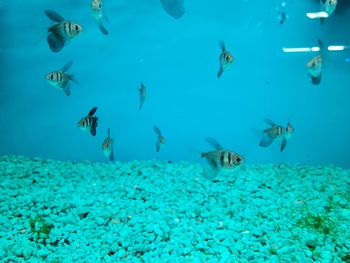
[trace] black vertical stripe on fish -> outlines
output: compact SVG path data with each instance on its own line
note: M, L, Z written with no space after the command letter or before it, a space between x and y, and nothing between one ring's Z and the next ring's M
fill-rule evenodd
M222 152L220 156L220 158L221 166L225 166L225 152Z
M228 154L228 163L230 167L232 165L232 161L231 154Z

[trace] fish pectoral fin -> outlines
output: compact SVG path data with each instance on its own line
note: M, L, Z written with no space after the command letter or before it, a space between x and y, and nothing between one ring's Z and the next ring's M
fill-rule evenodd
M321 73L319 76L315 77L311 75L311 81L313 85L319 85L321 81Z
M271 138L271 137L264 134L261 139L259 145L259 146L263 147L267 147L271 145L274 140L274 138Z
M67 81L62 85L62 89L67 96L70 96L71 92L70 85L69 81Z
M287 139L284 137L281 144L281 149L280 147L281 152L284 150L287 144Z
M52 10L45 10L45 13L48 18L53 21L58 22L63 22L65 20L61 15L56 12Z
M62 68L62 71L65 72L69 70L73 63L73 61L68 62L66 65L65 64Z
M65 43L64 39L61 38L56 35L57 34L50 33L47 37L47 41L49 45L51 51L55 53L61 51L65 44Z
M100 30L104 35L108 35L109 33L106 28L101 24L103 23L99 23L98 26Z

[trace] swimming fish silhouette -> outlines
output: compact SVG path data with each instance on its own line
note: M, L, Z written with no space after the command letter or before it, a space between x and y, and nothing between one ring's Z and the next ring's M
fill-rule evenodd
M53 22L57 22L48 28L48 32L47 41L52 52L56 53L62 50L62 49L68 41L74 38L80 34L83 30L82 26L74 22L66 20L60 15L56 12L52 10L46 10L45 13L48 18Z
M162 145L164 145L166 140L164 136L162 134L160 130L157 126L154 126L153 128L157 136L156 147L156 152L159 152Z
M93 107L89 112L87 116L81 119L77 124L80 129L84 131L90 132L92 136L95 136L96 134L96 130L98 123L98 118L94 116L95 112L97 111L97 107Z
M49 73L46 75L46 79L51 85L64 91L64 92L68 97L71 93L70 86L70 81L73 81L77 84L79 84L74 77L75 76L66 73L70 68L73 62L71 61L68 63L60 70Z
M109 33L106 29L103 24L104 21L109 22L108 18L105 16L104 11L103 4L103 0L92 0L91 4L92 10L92 15L94 18L100 30L104 35L108 35Z
M219 57L220 65L219 71L217 73L217 77L220 78L225 70L227 70L229 66L233 63L234 59L234 58L230 52L226 50L226 49L225 45L223 41L219 41L219 45L221 49L221 52Z
M184 1L182 0L160 0L161 4L163 8L166 12L167 13L174 18L177 19L181 18L184 15L185 11L184 6L183 8Z
M101 147L106 157L109 158L110 161L113 161L114 159L113 143L113 139L110 136L110 130L108 127L108 132L107 137L103 142Z

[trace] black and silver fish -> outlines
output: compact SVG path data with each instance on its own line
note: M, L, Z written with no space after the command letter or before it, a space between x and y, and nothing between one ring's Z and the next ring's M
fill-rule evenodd
M206 138L206 141L216 149L214 151L204 152L201 155L202 158L205 158L209 165L211 169L211 171L204 171L205 175L205 177L209 178L213 178L214 177L218 174L221 169L233 169L242 165L245 161L245 159L240 155L234 152L229 150L225 150L214 138Z
M221 52L219 57L220 65L219 71L217 73L217 77L220 78L225 70L234 62L234 58L230 52L226 50L226 49L225 45L223 41L219 41L219 45L221 49Z
M88 115L80 120L77 125L81 130L89 132L94 136L96 135L96 130L98 123L98 118L95 116L94 115L97 110L97 107L93 107L89 112Z
M108 127L108 133L107 137L102 144L102 149L106 157L109 158L110 161L113 161L114 159L113 143L113 139L110 136L110 130Z
M103 0L92 0L91 4L92 10L92 15L94 18L100 30L104 35L108 35L109 33L103 24L104 21L109 22L109 19L105 16L104 11L103 4Z
M259 146L263 147L267 147L271 145L276 139L282 139L282 141L280 149L282 151L284 150L286 146L288 141L294 132L294 128L288 121L287 127L284 127L275 123L269 119L265 119L264 122L269 125L272 126L268 128L263 130L263 133L260 141Z
M70 81L77 83L75 84L79 84L76 80L73 75L65 73L70 69L70 68L73 62L71 61L68 63L60 70L49 73L46 76L46 80L53 86L64 91L64 92L68 97L71 93L70 86Z
M142 81L140 84L139 90L139 94L140 104L139 109L140 111L146 98L146 88L144 84L143 83Z
M159 152L162 145L164 145L166 140L164 136L162 134L160 130L157 126L154 126L153 128L157 136L156 147L156 152Z
M47 41L52 52L56 53L62 50L66 43L80 34L83 30L81 25L72 21L65 20L61 15L56 12L52 10L46 10L45 13L48 18L53 22L57 22L48 28L48 32Z
M316 55L318 56L314 57L307 63L308 73L311 78L311 83L314 85L319 85L321 81L323 59L321 55Z

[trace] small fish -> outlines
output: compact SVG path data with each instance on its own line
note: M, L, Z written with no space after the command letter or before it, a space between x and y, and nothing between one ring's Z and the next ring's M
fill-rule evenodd
M220 78L225 70L233 63L234 59L234 58L230 52L226 50L225 45L223 41L219 41L219 45L222 51L219 57L220 65L219 72L218 70L217 77Z
M139 109L140 111L146 98L146 89L145 85L141 82L140 85L139 90L140 104Z
M176 19L178 19L182 17L185 13L185 10L183 6L184 2L184 0L160 0L161 4L163 8L166 12L168 14L172 17Z
M245 162L244 158L240 155L236 153L229 150L225 150L214 138L206 138L206 141L216 149L213 151L205 152L201 154L201 157L206 159L209 165L212 170L208 172L209 171L205 171L205 177L210 178L210 179L214 177L218 174L221 169L233 169L241 165Z
M104 35L108 35L109 33L106 29L103 24L103 21L109 22L108 18L105 15L103 9L103 0L92 0L91 4L92 10L92 15L97 23L100 30Z
M287 17L285 12L284 11L280 11L278 14L279 22L280 24L284 24L285 21Z
M62 50L62 49L68 41L74 38L80 34L83 30L82 26L74 22L66 20L60 15L56 12L52 10L46 10L45 13L48 18L53 22L57 22L48 28L48 32L47 41L52 52L56 53Z
M66 73L69 69L71 66L73 62L71 61L68 63L60 70L49 73L46 76L46 80L53 86L59 89L62 89L67 96L71 95L70 85L70 81L77 83L75 84L79 84L72 74L70 75Z
M102 144L102 149L106 157L110 159L110 161L113 161L114 159L113 144L113 140L110 136L110 130L108 127L108 133L107 137Z
M271 145L274 140L278 139L282 139L282 141L280 149L282 151L284 150L287 144L287 142L290 138L293 133L294 133L294 129L292 125L288 122L287 127L284 127L280 125L278 125L269 119L266 119L263 121L272 127L263 130L263 132L259 146L263 147L267 147Z
M95 136L96 134L96 130L98 123L98 118L95 116L94 115L97 110L97 107L93 107L89 112L87 116L81 119L78 123L78 127L84 131L90 132L91 134L91 135Z
M156 148L156 152L159 152L162 145L164 145L166 140L165 138L161 133L160 129L156 126L152 127L157 135Z
M308 73L311 78L311 80L312 84L317 85L319 85L321 81L322 69L323 60L321 55L316 55L318 56L314 57L307 63Z

